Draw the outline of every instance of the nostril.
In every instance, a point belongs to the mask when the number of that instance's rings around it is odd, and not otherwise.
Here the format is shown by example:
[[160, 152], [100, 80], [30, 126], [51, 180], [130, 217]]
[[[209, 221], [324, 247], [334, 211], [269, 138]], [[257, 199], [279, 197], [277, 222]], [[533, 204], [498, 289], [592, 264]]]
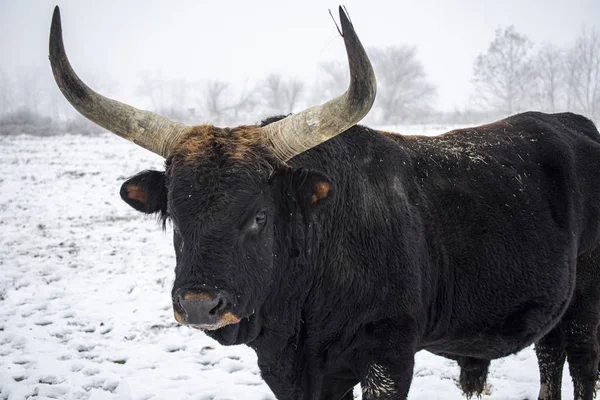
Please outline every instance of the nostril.
[[209, 312], [210, 315], [214, 315], [220, 313], [226, 306], [227, 305], [225, 300], [221, 297], [219, 295], [218, 300], [218, 301], [215, 307], [212, 308]]
[[183, 294], [178, 294], [175, 299], [175, 304], [181, 308], [183, 308], [184, 301], [185, 301], [183, 296], [181, 295]]
[[181, 289], [178, 289], [174, 294], [172, 300], [173, 298], [173, 303], [180, 307], [181, 307], [182, 303], [182, 302], [184, 299], [183, 295], [186, 293]]

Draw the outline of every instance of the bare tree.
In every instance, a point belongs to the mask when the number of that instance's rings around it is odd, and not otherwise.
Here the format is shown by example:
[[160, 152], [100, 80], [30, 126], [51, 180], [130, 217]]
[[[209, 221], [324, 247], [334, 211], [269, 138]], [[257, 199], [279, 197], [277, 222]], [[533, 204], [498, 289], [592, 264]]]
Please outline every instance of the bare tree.
[[8, 75], [4, 70], [0, 69], [0, 116], [4, 115], [10, 112], [13, 107], [15, 94], [13, 90], [13, 86], [11, 81]]
[[535, 96], [535, 100], [540, 110], [548, 112], [555, 112], [564, 107], [565, 99], [564, 92], [566, 88], [565, 79], [566, 70], [565, 69], [565, 56], [562, 50], [551, 44], [545, 44], [539, 50], [535, 59], [535, 72], [537, 76], [536, 82], [537, 84], [537, 92]]
[[147, 71], [145, 71], [140, 74], [140, 83], [137, 87], [135, 93], [140, 96], [150, 100], [151, 109], [155, 111], [164, 110], [169, 108], [169, 101], [167, 91], [167, 85], [160, 72], [153, 74]]
[[150, 108], [154, 111], [164, 116], [181, 121], [186, 121], [194, 118], [195, 110], [193, 104], [192, 93], [198, 84], [184, 79], [164, 79], [161, 72], [150, 73], [146, 71], [141, 73], [140, 82], [136, 89], [136, 94], [150, 101]]
[[498, 111], [505, 114], [511, 114], [523, 110], [530, 101], [533, 72], [532, 58], [530, 53], [533, 46], [529, 38], [515, 31], [515, 27], [511, 26], [505, 29], [497, 29], [495, 37], [485, 54], [480, 54], [475, 60], [473, 72], [473, 81], [475, 89], [474, 99], [486, 108]]
[[337, 61], [319, 63], [318, 72], [318, 76], [312, 93], [310, 97], [311, 104], [320, 104], [341, 94], [347, 89], [349, 82], [349, 72], [347, 64]]
[[279, 74], [273, 73], [268, 75], [264, 81], [260, 83], [260, 91], [265, 105], [269, 110], [270, 112], [278, 114], [287, 114], [292, 112], [299, 101], [304, 88], [303, 82], [295, 79], [285, 79]]
[[197, 122], [192, 120], [195, 116], [195, 109], [192, 105], [191, 93], [198, 84], [184, 79], [173, 79], [175, 80], [164, 81], [165, 86], [163, 90], [166, 97], [163, 108], [157, 110], [160, 114], [178, 121], [184, 121]]
[[600, 32], [596, 29], [589, 31], [583, 30], [581, 34], [577, 39], [574, 48], [569, 52], [568, 63], [569, 77], [568, 81], [569, 87], [568, 92], [569, 106], [576, 110], [597, 121], [600, 119]]
[[177, 79], [170, 82], [169, 84], [171, 95], [171, 101], [173, 106], [184, 108], [188, 103], [189, 90], [193, 87], [192, 83], [191, 83], [185, 79]]
[[238, 94], [230, 97], [236, 100], [234, 100], [229, 107], [229, 118], [228, 123], [235, 124], [246, 123], [256, 117], [251, 115], [258, 103], [256, 90], [250, 89], [245, 85], [236, 93]]
[[51, 85], [48, 91], [48, 105], [47, 110], [52, 119], [56, 121], [63, 119], [67, 119], [70, 117], [68, 116], [75, 117], [78, 115], [73, 108], [68, 102], [63, 95], [57, 85]]
[[416, 120], [422, 117], [431, 110], [436, 94], [436, 87], [429, 82], [422, 64], [417, 58], [417, 51], [415, 46], [394, 46], [385, 48], [372, 48], [368, 51], [374, 67], [378, 82], [378, 92], [374, 107], [374, 114], [378, 115], [379, 123], [397, 123], [409, 120]]
[[229, 107], [225, 100], [224, 95], [226, 90], [229, 86], [229, 84], [225, 82], [216, 80], [212, 80], [207, 83], [204, 94], [204, 107], [201, 108], [206, 111], [208, 119], [215, 124], [221, 124], [227, 120], [227, 112]]
[[27, 68], [20, 71], [16, 74], [16, 85], [19, 89], [17, 92], [19, 96], [15, 96], [20, 108], [25, 108], [35, 113], [39, 114], [41, 111], [41, 106], [47, 97], [48, 84], [49, 82], [44, 75], [47, 69], [39, 67]]
[[206, 120], [217, 125], [233, 125], [243, 123], [248, 123], [248, 120], [253, 117], [251, 114], [257, 105], [256, 90], [249, 90], [244, 84], [239, 90], [235, 90], [228, 82], [213, 80], [207, 82], [202, 93], [202, 97], [198, 101], [198, 110], [203, 120]]

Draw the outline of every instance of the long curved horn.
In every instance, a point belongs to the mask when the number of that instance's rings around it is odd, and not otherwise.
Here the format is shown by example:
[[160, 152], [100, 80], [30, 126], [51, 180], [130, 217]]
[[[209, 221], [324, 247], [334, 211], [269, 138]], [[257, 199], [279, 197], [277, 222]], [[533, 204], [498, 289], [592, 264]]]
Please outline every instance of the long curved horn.
[[132, 141], [140, 146], [166, 158], [181, 138], [191, 127], [169, 119], [148, 111], [140, 110], [120, 102], [105, 97], [95, 92], [82, 82], [73, 70], [67, 58], [63, 43], [60, 13], [59, 7], [55, 6], [50, 33], [49, 50], [49, 56], [54, 78], [62, 93], [75, 109], [91, 121], [124, 138]]
[[305, 151], [314, 147], [343, 132], [357, 123], [369, 112], [375, 99], [376, 91], [376, 80], [374, 72], [368, 57], [348, 17], [340, 5], [339, 10], [342, 29], [342, 33], [348, 57], [350, 72], [350, 85], [345, 93], [319, 106], [315, 106], [264, 127], [262, 129], [267, 142], [277, 157], [284, 162]]

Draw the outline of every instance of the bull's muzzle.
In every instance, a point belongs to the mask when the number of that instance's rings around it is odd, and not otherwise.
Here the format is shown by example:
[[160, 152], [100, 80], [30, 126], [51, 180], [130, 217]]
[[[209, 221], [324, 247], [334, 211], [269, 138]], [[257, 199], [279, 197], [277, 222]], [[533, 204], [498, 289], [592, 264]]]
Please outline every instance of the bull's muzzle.
[[196, 328], [206, 330], [214, 330], [232, 324], [239, 323], [240, 319], [227, 310], [230, 305], [225, 296], [221, 294], [213, 296], [205, 293], [192, 291], [178, 293], [174, 299], [175, 318], [180, 324], [191, 325]]

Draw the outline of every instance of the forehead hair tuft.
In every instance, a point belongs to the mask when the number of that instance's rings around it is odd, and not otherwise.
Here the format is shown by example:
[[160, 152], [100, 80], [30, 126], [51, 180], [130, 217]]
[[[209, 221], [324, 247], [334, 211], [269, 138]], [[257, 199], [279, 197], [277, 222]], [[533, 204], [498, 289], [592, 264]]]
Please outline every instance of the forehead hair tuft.
[[264, 141], [258, 126], [242, 126], [234, 128], [220, 128], [210, 125], [198, 125], [191, 128], [189, 132], [174, 149], [171, 155], [174, 159], [180, 160], [186, 162], [195, 162], [203, 158], [211, 156], [213, 152], [217, 152], [235, 161], [249, 162], [256, 156], [256, 152], [260, 149], [264, 149]]
[[231, 129], [227, 128], [218, 128], [212, 125], [197, 125], [191, 128], [189, 132], [173, 150], [172, 156], [185, 162], [194, 162], [204, 157], [210, 156], [212, 151], [216, 151], [236, 161], [251, 161], [253, 154], [261, 147], [263, 147], [263, 140], [259, 126], [246, 125]]
[[244, 166], [259, 170], [268, 171], [269, 176], [274, 172], [276, 168], [285, 167], [274, 155], [269, 149], [262, 134], [260, 126], [250, 125], [245, 125], [233, 128], [221, 128], [206, 124], [192, 127], [186, 135], [174, 149], [170, 156], [166, 161], [167, 173], [171, 176], [175, 170], [182, 166], [216, 165], [225, 166]]

